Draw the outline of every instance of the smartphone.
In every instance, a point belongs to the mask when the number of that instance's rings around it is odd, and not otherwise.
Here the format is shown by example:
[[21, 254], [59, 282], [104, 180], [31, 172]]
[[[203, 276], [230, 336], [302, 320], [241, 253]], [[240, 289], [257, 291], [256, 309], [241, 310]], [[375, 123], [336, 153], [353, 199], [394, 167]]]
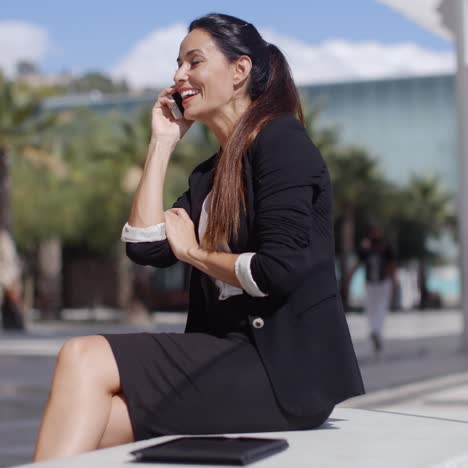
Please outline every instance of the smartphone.
[[169, 108], [173, 116], [176, 120], [182, 119], [183, 117], [184, 109], [182, 103], [182, 98], [178, 92], [175, 93], [171, 95], [175, 102], [174, 104], [169, 104]]

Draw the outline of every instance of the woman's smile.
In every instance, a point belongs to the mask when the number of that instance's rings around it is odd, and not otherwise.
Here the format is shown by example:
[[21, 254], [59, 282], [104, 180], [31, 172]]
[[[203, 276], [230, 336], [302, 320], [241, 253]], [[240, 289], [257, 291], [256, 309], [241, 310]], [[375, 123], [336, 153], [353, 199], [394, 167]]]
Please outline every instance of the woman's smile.
[[182, 103], [184, 106], [184, 107], [195, 97], [200, 93], [196, 93], [198, 94], [190, 94], [186, 96], [188, 97], [183, 98]]

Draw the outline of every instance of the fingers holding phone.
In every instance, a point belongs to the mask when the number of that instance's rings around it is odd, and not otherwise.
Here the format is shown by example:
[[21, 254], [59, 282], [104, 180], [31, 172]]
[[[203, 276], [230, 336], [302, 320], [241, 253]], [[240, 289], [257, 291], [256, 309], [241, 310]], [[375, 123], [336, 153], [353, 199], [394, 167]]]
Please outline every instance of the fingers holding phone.
[[183, 119], [184, 117], [184, 108], [182, 104], [182, 99], [181, 95], [177, 92], [172, 94], [171, 95], [171, 96], [174, 102], [169, 105], [170, 110], [173, 116], [176, 120]]
[[164, 89], [159, 95], [153, 108], [152, 115], [152, 132], [154, 137], [168, 137], [173, 138], [177, 143], [192, 125], [193, 121], [188, 120], [183, 117], [183, 107], [181, 103], [182, 99], [174, 87], [170, 87]]

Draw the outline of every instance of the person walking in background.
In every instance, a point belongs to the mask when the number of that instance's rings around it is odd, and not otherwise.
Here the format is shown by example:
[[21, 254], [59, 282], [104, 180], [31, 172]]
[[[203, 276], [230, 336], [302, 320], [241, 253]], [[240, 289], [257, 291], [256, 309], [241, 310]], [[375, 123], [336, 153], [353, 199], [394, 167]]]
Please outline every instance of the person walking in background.
[[365, 310], [368, 320], [370, 332], [370, 336], [375, 352], [380, 352], [383, 347], [383, 330], [385, 318], [390, 307], [392, 292], [397, 288], [396, 264], [394, 251], [385, 238], [383, 229], [377, 225], [373, 225], [369, 228], [367, 237], [362, 240], [358, 253], [359, 261], [351, 271], [347, 281], [347, 287], [348, 289], [353, 275], [360, 265], [364, 264], [365, 270], [366, 289], [365, 294]]
[[2, 318], [2, 325], [5, 330], [24, 330], [24, 322], [22, 312], [21, 289], [21, 268], [20, 261], [17, 255], [14, 242], [9, 232], [5, 229], [0, 229], [0, 298]]

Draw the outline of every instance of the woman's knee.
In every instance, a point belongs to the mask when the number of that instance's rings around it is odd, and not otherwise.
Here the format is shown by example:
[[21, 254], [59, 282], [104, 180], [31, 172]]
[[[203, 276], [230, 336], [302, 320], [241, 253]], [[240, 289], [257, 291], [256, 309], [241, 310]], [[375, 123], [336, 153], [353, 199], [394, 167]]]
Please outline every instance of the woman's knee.
[[75, 337], [67, 340], [62, 347], [59, 352], [57, 360], [57, 369], [63, 369], [72, 373], [82, 379], [89, 379], [101, 381], [109, 391], [116, 393], [120, 390], [120, 380], [117, 365], [113, 354], [107, 339], [102, 336], [97, 335], [89, 336]]

